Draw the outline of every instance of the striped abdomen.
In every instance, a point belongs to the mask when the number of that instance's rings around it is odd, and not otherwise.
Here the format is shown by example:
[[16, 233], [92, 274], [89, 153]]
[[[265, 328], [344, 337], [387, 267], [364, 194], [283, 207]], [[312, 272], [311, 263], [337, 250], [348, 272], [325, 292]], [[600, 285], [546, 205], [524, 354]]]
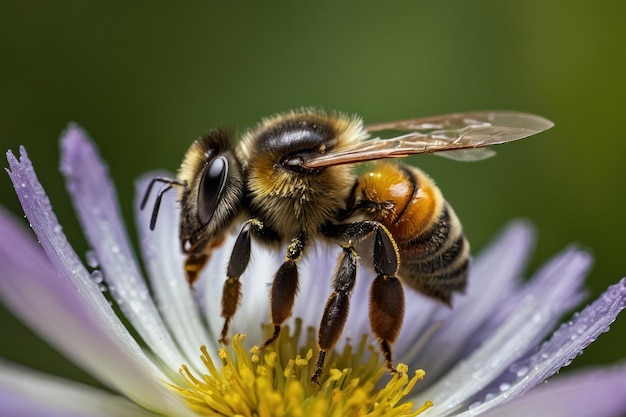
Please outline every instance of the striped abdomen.
[[374, 219], [379, 221], [387, 227], [395, 239], [399, 249], [401, 262], [399, 276], [405, 284], [428, 296], [450, 305], [453, 292], [465, 290], [469, 263], [469, 245], [463, 233], [462, 227], [456, 215], [432, 180], [419, 169], [403, 164], [380, 162], [375, 165], [373, 170], [360, 177], [357, 192], [358, 204]]

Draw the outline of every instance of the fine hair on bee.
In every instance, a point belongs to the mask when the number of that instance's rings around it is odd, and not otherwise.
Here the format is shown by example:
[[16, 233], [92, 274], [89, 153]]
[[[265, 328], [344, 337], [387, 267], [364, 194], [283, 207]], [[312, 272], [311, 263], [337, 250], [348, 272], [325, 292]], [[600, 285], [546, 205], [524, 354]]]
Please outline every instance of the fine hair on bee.
[[[298, 288], [298, 265], [312, 243], [321, 239], [342, 247], [331, 281], [332, 290], [323, 309], [318, 336], [318, 359], [311, 380], [318, 384], [326, 355], [336, 344], [346, 323], [358, 264], [365, 263], [376, 275], [370, 285], [369, 320], [389, 370], [394, 373], [391, 346], [398, 337], [404, 316], [404, 286], [451, 306], [453, 294], [464, 291], [469, 269], [469, 246], [459, 219], [432, 179], [419, 169], [403, 163], [382, 160], [424, 153], [433, 153], [464, 161], [481, 160], [494, 154], [486, 146], [509, 142], [542, 132], [553, 125], [550, 121], [532, 114], [506, 111], [468, 112], [366, 125], [356, 116], [310, 109], [299, 109], [264, 119], [256, 126], [245, 132], [238, 143], [232, 130], [218, 128], [194, 141], [185, 156], [176, 178], [157, 177], [150, 182], [141, 205], [143, 210], [154, 183], [164, 183], [154, 203], [150, 226], [154, 230], [162, 195], [173, 187], [178, 188], [181, 209], [179, 235], [181, 250], [187, 256], [183, 267], [190, 285], [195, 282], [214, 249], [222, 244], [229, 230], [238, 226], [239, 234], [232, 249], [222, 293], [221, 316], [225, 319], [219, 341], [226, 344], [230, 323], [236, 312], [243, 291], [240, 279], [249, 263], [252, 242], [284, 252], [284, 261], [274, 275], [270, 292], [270, 317], [275, 331], [261, 346], [266, 347], [278, 338], [282, 324], [291, 316]], [[362, 175], [355, 172], [354, 165], [369, 161], [374, 162]], [[395, 132], [387, 138], [371, 137], [373, 132]]]

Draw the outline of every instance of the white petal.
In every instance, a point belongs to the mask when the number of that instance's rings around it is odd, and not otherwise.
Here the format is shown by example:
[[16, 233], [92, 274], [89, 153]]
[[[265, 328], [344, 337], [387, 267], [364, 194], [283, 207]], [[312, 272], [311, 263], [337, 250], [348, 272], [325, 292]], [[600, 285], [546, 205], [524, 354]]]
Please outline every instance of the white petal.
[[[262, 325], [270, 322], [269, 297], [269, 286], [277, 269], [280, 264], [278, 254], [267, 250], [261, 247], [253, 240], [251, 257], [248, 267], [240, 279], [242, 284], [242, 297], [237, 312], [230, 325], [230, 335], [237, 333], [245, 333], [247, 337], [246, 342], [250, 345], [260, 345], [264, 340], [262, 332]], [[221, 300], [222, 288], [226, 278], [226, 270], [237, 235], [230, 233], [221, 248], [215, 251], [207, 267], [201, 277], [205, 314], [206, 319], [211, 332], [219, 337], [224, 321], [221, 315]]]
[[71, 416], [100, 417], [147, 417], [157, 415], [140, 407], [126, 398], [116, 395], [85, 385], [42, 374], [0, 361], [0, 409], [3, 416], [20, 417], [66, 417]]
[[201, 320], [198, 308], [183, 271], [184, 256], [181, 252], [178, 237], [179, 213], [177, 199], [177, 194], [174, 190], [164, 195], [160, 206], [158, 219], [154, 232], [149, 227], [156, 193], [153, 189], [153, 196], [148, 200], [145, 210], [140, 210], [139, 205], [149, 182], [154, 176], [168, 176], [151, 174], [142, 177], [137, 183], [136, 216], [142, 251], [152, 288], [160, 313], [178, 344], [190, 363], [194, 365], [197, 371], [204, 368], [200, 356], [200, 345], [208, 345], [208, 351], [216, 354], [212, 359], [217, 360], [217, 343], [218, 337], [208, 334]]

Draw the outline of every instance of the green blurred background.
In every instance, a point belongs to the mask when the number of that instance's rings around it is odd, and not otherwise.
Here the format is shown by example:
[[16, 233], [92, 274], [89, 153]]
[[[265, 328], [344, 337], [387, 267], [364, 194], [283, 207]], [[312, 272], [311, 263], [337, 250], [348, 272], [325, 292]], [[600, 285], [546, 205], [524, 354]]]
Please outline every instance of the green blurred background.
[[[165, 2], [85, 1], [4, 1], [0, 7], [0, 48], [2, 91], [0, 101], [0, 148], [16, 150], [25, 145], [68, 236], [80, 255], [88, 249], [79, 231], [58, 170], [58, 136], [70, 120], [82, 124], [96, 140], [111, 169], [128, 223], [132, 223], [133, 180], [141, 173], [156, 168], [176, 169], [190, 141], [209, 129], [224, 124], [244, 128], [261, 117], [299, 106], [319, 106], [356, 113], [373, 122], [477, 109], [512, 109], [537, 113], [554, 121], [557, 127], [537, 137], [498, 148], [498, 157], [472, 165], [426, 156], [411, 158], [434, 177], [460, 216], [475, 250], [482, 248], [511, 218], [526, 217], [537, 225], [539, 239], [529, 272], [573, 241], [593, 251], [597, 261], [587, 283], [593, 298], [626, 273], [625, 248], [626, 222], [620, 217], [625, 203], [623, 183], [626, 142], [623, 138], [626, 89], [626, 2], [548, 2], [540, 0], [353, 2], [276, 2], [263, 4], [187, 2], [174, 7]], [[52, 373], [91, 380], [33, 335], [6, 311], [0, 310], [0, 324], [4, 335], [0, 355]], [[613, 363], [625, 357], [626, 316], [621, 318], [571, 366]], [[7, 176], [0, 180], [0, 204], [22, 216]]]

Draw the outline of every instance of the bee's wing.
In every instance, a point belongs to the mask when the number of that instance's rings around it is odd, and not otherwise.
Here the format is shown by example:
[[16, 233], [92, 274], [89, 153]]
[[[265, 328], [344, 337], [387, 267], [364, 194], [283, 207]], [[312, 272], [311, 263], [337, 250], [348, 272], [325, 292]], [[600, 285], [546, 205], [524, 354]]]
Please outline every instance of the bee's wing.
[[389, 138], [376, 138], [358, 143], [340, 152], [332, 152], [306, 161], [305, 166], [311, 168], [369, 161], [386, 158], [398, 158], [416, 154], [441, 152], [445, 151], [453, 159], [468, 161], [483, 159], [494, 154], [492, 150], [480, 148], [492, 145], [500, 144], [524, 138], [539, 133], [552, 127], [553, 123], [546, 119], [532, 114], [507, 111], [486, 111], [461, 113], [375, 124], [366, 126], [366, 131], [373, 132], [387, 130], [404, 131], [409, 133]]

